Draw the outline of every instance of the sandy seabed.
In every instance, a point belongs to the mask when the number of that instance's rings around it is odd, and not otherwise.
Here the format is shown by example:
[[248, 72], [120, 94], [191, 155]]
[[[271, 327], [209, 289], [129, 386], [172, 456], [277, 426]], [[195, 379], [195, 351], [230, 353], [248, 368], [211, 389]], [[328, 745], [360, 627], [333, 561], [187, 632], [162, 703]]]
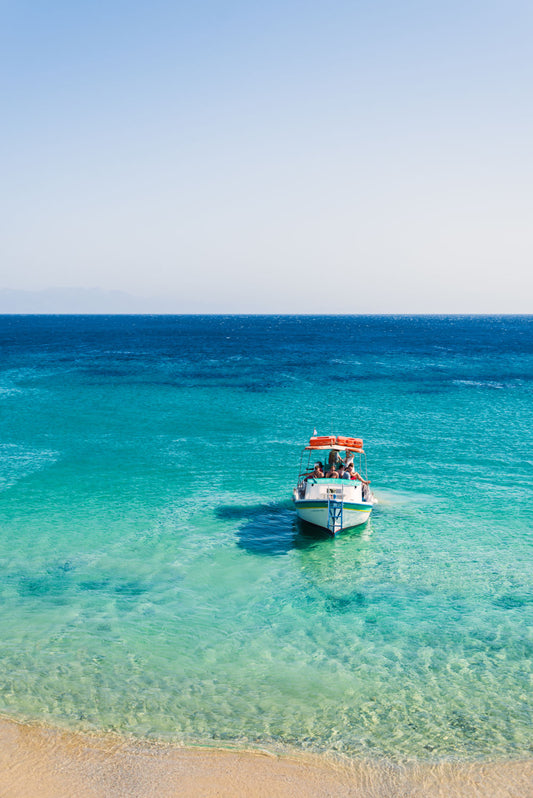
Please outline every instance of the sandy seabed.
[[436, 764], [372, 762], [363, 760], [339, 761], [320, 756], [292, 755], [193, 748], [129, 740], [112, 735], [90, 735], [19, 723], [0, 719], [0, 798], [70, 798], [81, 796], [88, 798], [291, 798], [318, 797], [391, 798], [476, 798], [533, 798], [533, 760], [474, 763], [449, 762]]

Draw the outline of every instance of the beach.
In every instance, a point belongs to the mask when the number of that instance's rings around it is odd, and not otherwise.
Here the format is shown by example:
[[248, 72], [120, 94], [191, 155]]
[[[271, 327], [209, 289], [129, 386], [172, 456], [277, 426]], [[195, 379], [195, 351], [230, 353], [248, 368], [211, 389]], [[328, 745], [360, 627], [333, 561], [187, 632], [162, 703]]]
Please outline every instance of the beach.
[[183, 748], [171, 745], [139, 742], [112, 735], [89, 735], [18, 723], [5, 719], [0, 721], [0, 793], [3, 798], [65, 798], [80, 794], [87, 798], [233, 798], [318, 798], [351, 796], [363, 798], [435, 798], [449, 796], [456, 798], [527, 798], [533, 795], [533, 760], [515, 762], [412, 764], [339, 760], [316, 756]]

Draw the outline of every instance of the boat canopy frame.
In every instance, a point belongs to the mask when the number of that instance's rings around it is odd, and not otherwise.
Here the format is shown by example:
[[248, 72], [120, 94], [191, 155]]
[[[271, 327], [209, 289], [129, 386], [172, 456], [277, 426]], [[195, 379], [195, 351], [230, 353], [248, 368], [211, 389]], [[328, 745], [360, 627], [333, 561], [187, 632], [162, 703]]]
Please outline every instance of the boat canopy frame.
[[[330, 445], [310, 446], [306, 446], [301, 453], [298, 478], [298, 488], [303, 484], [306, 477], [312, 469], [310, 464], [316, 462], [317, 457], [312, 457], [312, 453], [321, 452], [345, 452], [347, 459], [350, 454], [359, 454], [359, 467], [358, 471], [360, 475], [367, 479], [367, 461], [364, 449], [344, 446], [339, 444], [328, 444]], [[303, 468], [304, 458], [307, 451], [307, 464], [305, 469]]]

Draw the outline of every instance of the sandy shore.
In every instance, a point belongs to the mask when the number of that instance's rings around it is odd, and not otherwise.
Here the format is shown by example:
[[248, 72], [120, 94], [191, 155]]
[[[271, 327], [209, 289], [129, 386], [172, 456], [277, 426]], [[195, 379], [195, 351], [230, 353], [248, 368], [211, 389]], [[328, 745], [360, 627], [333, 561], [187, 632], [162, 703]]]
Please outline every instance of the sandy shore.
[[533, 796], [533, 761], [464, 764], [450, 763], [434, 765], [401, 765], [360, 761], [340, 763], [316, 756], [280, 756], [275, 754], [204, 749], [189, 749], [168, 745], [134, 742], [110, 735], [86, 735], [0, 720], [0, 795], [4, 798], [71, 798], [78, 795], [90, 798], [299, 798], [309, 797], [408, 798], [474, 798], [479, 795], [488, 798], [529, 798]]

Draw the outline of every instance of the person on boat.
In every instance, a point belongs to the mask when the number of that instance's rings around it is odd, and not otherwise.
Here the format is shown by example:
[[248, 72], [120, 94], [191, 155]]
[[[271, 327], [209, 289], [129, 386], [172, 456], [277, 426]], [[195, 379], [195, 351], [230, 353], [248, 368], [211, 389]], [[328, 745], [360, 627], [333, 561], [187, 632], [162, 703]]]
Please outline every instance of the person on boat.
[[334, 463], [330, 465], [330, 468], [326, 474], [327, 479], [328, 478], [339, 478], [339, 473], [337, 472], [335, 464]]
[[353, 453], [346, 452], [346, 458], [344, 462], [344, 465], [347, 470], [349, 466], [351, 463], [353, 466], [354, 457]]
[[324, 473], [322, 467], [322, 463], [320, 462], [315, 463], [313, 472], [305, 476], [305, 480], [312, 479], [317, 479], [324, 478]]
[[368, 485], [371, 483], [363, 478], [359, 473], [354, 471], [353, 463], [350, 463], [346, 470], [349, 474], [349, 478], [352, 480], [360, 480], [363, 484]]
[[331, 450], [329, 454], [327, 467], [328, 471], [334, 466], [336, 470], [341, 464], [344, 465], [344, 464], [337, 451]]
[[349, 470], [342, 464], [341, 464], [338, 471], [338, 475], [340, 479], [351, 479]]

